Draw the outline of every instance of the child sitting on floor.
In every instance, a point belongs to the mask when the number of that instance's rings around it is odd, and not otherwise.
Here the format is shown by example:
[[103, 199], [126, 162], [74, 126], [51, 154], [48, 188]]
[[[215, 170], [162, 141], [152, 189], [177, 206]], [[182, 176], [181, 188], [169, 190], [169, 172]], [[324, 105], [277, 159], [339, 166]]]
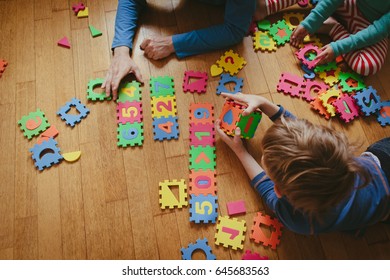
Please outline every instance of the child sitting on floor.
[[220, 120], [216, 120], [216, 130], [224, 142], [231, 148], [243, 165], [251, 181], [251, 185], [256, 189], [265, 203], [274, 213], [284, 226], [295, 232], [303, 234], [313, 234], [326, 232], [356, 230], [388, 219], [390, 215], [390, 138], [386, 138], [370, 146], [365, 153], [358, 157], [353, 156], [353, 150], [344, 134], [325, 126], [315, 125], [305, 120], [297, 118], [280, 106], [274, 104], [262, 96], [222, 93], [223, 96], [248, 105], [242, 115], [247, 115], [258, 108], [275, 123], [265, 132], [261, 145], [262, 156], [260, 164], [250, 155], [244, 146], [240, 137], [240, 129], [236, 128], [234, 137], [227, 136], [220, 128]]

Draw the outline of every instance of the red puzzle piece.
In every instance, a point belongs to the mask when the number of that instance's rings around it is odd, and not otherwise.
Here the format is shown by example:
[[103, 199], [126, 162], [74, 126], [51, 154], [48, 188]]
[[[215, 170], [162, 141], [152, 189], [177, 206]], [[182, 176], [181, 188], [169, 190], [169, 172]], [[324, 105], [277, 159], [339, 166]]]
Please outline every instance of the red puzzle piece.
[[[284, 226], [275, 218], [271, 218], [270, 216], [258, 212], [256, 217], [254, 219], [254, 224], [251, 230], [250, 239], [253, 239], [255, 243], [261, 243], [265, 246], [269, 246], [273, 249], [276, 249], [276, 247], [280, 242], [280, 238], [282, 233], [280, 229]], [[271, 230], [271, 234], [269, 238], [262, 230], [261, 225], [272, 227], [275, 231]]]

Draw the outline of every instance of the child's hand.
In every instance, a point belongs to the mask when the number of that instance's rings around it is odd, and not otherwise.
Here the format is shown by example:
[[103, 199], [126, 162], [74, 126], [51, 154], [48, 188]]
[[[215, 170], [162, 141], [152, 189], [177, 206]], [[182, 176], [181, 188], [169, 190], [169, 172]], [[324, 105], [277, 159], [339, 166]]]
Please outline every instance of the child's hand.
[[241, 133], [240, 127], [236, 127], [235, 131], [235, 135], [232, 137], [228, 136], [220, 127], [221, 122], [220, 118], [215, 121], [215, 129], [221, 138], [237, 155], [243, 152], [247, 152], [240, 137]]
[[335, 58], [334, 52], [333, 49], [329, 43], [328, 45], [326, 45], [320, 49], [321, 53], [314, 59], [318, 62], [315, 64], [325, 64], [330, 62], [334, 60]]
[[305, 36], [308, 35], [308, 31], [301, 25], [298, 25], [296, 29], [295, 29], [291, 35], [290, 40], [291, 45], [297, 48], [299, 47], [299, 46], [303, 41]]
[[255, 111], [256, 109], [260, 107], [260, 105], [264, 103], [264, 97], [248, 94], [237, 93], [235, 94], [226, 93], [222, 92], [221, 95], [226, 98], [231, 99], [240, 103], [243, 103], [247, 105], [247, 107], [242, 113], [243, 116], [246, 116]]

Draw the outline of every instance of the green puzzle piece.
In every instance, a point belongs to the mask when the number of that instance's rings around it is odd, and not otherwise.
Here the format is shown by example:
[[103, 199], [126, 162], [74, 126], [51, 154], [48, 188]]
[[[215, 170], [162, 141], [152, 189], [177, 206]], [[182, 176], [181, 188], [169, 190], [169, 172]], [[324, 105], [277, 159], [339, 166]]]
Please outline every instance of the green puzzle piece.
[[190, 146], [190, 160], [189, 158], [190, 165], [189, 169], [198, 171], [199, 170], [215, 170], [216, 164], [216, 162], [215, 147], [207, 146]]
[[123, 102], [123, 103], [127, 101], [141, 101], [142, 98], [141, 95], [140, 83], [136, 81], [132, 81], [132, 82], [121, 83], [118, 92], [118, 97], [117, 102]]
[[94, 101], [98, 100], [100, 101], [107, 100], [111, 100], [111, 96], [107, 97], [104, 91], [101, 92], [103, 93], [98, 93], [94, 91], [95, 88], [102, 85], [104, 81], [104, 79], [100, 78], [95, 78], [97, 79], [92, 79], [88, 82], [87, 95], [87, 99], [90, 100]]
[[277, 44], [278, 45], [283, 45], [290, 40], [290, 37], [292, 33], [292, 31], [284, 20], [280, 20], [276, 23], [272, 24], [270, 30], [269, 28], [269, 33]]
[[94, 37], [101, 36], [102, 34], [102, 32], [91, 25], [89, 25], [89, 27], [92, 37]]
[[[366, 86], [361, 76], [360, 77], [357, 73], [341, 72], [340, 72], [339, 76], [340, 84], [339, 82], [341, 89], [342, 87], [342, 91], [347, 92], [359, 91], [365, 88], [366, 88]], [[347, 82], [348, 80], [352, 80], [358, 84], [355, 86], [350, 86]]]
[[167, 76], [162, 76], [164, 77], [159, 77], [151, 78], [150, 81], [150, 89], [151, 95], [152, 97], [167, 96], [173, 96], [175, 92], [174, 85], [173, 77]]
[[246, 116], [241, 115], [237, 124], [237, 127], [240, 127], [241, 131], [241, 137], [246, 139], [253, 138], [256, 130], [261, 120], [262, 116], [263, 115], [259, 112], [252, 112], [252, 113]]
[[45, 131], [50, 125], [43, 112], [39, 109], [37, 109], [37, 111], [29, 113], [27, 116], [23, 116], [18, 122], [23, 133], [28, 139], [30, 139], [34, 136], [38, 136], [41, 132]]
[[259, 30], [267, 31], [270, 30], [271, 24], [269, 20], [260, 20], [262, 21], [258, 21], [257, 24]]
[[118, 139], [117, 146], [121, 147], [134, 146], [139, 145], [137, 146], [142, 146], [144, 138], [143, 133], [143, 124], [141, 123], [129, 123], [123, 124], [119, 123], [118, 125], [117, 132], [118, 132], [117, 139]]

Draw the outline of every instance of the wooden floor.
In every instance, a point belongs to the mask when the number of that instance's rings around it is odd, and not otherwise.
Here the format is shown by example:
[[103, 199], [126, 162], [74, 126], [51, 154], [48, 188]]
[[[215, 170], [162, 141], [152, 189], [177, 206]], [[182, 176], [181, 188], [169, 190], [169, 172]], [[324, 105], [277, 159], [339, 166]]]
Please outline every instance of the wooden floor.
[[[0, 186], [0, 259], [181, 259], [180, 249], [206, 236], [217, 259], [240, 259], [244, 252], [228, 249], [214, 244], [215, 224], [203, 225], [189, 223], [189, 209], [161, 210], [159, 204], [158, 183], [166, 179], [188, 178], [189, 126], [189, 102], [212, 102], [218, 115], [224, 100], [215, 94], [219, 77], [210, 77], [206, 94], [199, 95], [181, 92], [184, 70], [209, 71], [211, 65], [223, 54], [224, 50], [179, 60], [175, 56], [153, 63], [145, 58], [138, 47], [143, 38], [156, 34], [166, 35], [182, 32], [220, 22], [223, 18], [223, 10], [193, 1], [150, 1], [153, 8], [145, 15], [135, 41], [134, 58], [140, 67], [146, 82], [142, 89], [145, 139], [143, 147], [122, 149], [116, 146], [116, 105], [112, 102], [91, 103], [86, 101], [86, 86], [90, 79], [104, 76], [109, 66], [117, 0], [96, 0], [84, 1], [89, 8], [89, 18], [77, 19], [71, 8], [72, 0], [0, 0], [0, 59], [6, 59], [9, 64], [0, 80]], [[262, 201], [250, 187], [246, 174], [236, 158], [221, 141], [217, 138], [217, 178], [219, 209], [220, 215], [227, 215], [226, 202], [241, 199], [245, 200], [248, 214], [237, 217], [245, 220], [248, 227], [243, 247], [274, 259], [390, 259], [390, 226], [378, 225], [368, 229], [364, 237], [359, 238], [343, 233], [334, 233], [315, 236], [301, 236], [284, 229], [280, 245], [274, 250], [255, 244], [249, 239], [250, 227], [256, 212], [265, 210]], [[282, 71], [302, 75], [291, 47], [287, 44], [271, 54], [254, 52], [251, 37], [247, 38], [233, 49], [249, 62], [237, 76], [244, 78], [243, 92], [262, 95], [288, 108], [294, 113], [315, 123], [328, 123], [311, 110], [308, 103], [276, 92], [276, 85]], [[36, 143], [36, 139], [28, 141], [18, 127], [17, 120], [38, 108], [44, 111], [50, 123], [61, 131], [57, 139], [62, 152], [83, 151], [80, 160], [72, 164], [65, 162], [42, 172], [36, 171], [29, 149]], [[168, 74], [174, 77], [179, 120], [180, 136], [179, 141], [153, 142], [148, 78]], [[361, 152], [369, 144], [390, 134], [390, 127], [382, 128], [373, 117], [365, 117], [346, 125], [334, 119], [334, 126], [348, 134], [350, 139], [362, 141]], [[89, 116], [73, 129], [65, 125], [55, 112], [74, 96], [82, 100], [91, 110]], [[390, 100], [390, 62], [388, 57], [387, 63], [377, 75], [367, 78], [365, 83], [375, 87], [383, 100]], [[253, 141], [248, 141], [249, 149], [259, 158], [257, 151], [261, 136], [271, 123], [264, 117]], [[66, 35], [72, 44], [70, 49], [58, 47], [56, 42]], [[92, 38], [88, 27], [89, 23], [102, 31], [104, 36]], [[194, 258], [204, 258], [203, 253], [195, 252]]]

